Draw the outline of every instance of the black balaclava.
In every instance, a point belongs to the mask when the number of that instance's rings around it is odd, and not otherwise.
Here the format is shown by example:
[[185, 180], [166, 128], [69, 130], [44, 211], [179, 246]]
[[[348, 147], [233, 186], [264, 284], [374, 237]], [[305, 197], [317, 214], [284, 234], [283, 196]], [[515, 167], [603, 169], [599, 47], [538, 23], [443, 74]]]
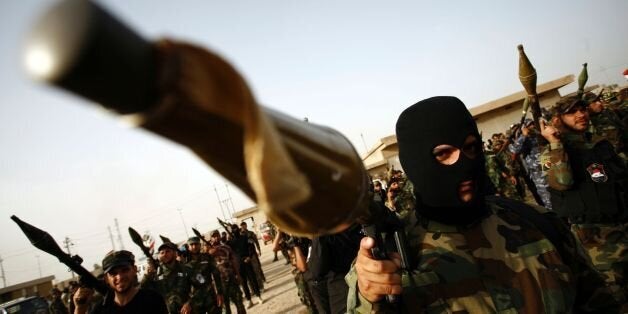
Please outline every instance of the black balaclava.
[[[408, 178], [414, 185], [414, 191], [417, 201], [416, 210], [419, 215], [442, 223], [460, 225], [471, 223], [486, 215], [487, 211], [484, 204], [484, 188], [486, 184], [485, 161], [481, 145], [481, 139], [475, 122], [464, 104], [458, 98], [447, 96], [437, 96], [420, 101], [403, 111], [399, 117], [396, 126], [396, 132], [399, 149], [399, 156], [400, 162]], [[477, 137], [477, 154], [474, 159], [470, 159], [461, 151], [458, 159], [453, 165], [443, 165], [436, 160], [433, 154], [433, 149], [437, 146], [443, 144], [454, 146], [462, 150], [464, 141], [470, 134]], [[474, 183], [474, 197], [470, 202], [466, 203], [461, 200], [458, 193], [459, 183], [472, 179]]]

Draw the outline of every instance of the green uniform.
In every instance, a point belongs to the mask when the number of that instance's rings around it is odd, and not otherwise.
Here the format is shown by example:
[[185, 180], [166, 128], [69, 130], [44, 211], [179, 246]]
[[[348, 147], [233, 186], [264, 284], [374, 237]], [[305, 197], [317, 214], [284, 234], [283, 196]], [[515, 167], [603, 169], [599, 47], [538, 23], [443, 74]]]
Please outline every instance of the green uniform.
[[141, 288], [151, 289], [161, 294], [165, 301], [170, 314], [178, 314], [185, 303], [189, 300], [191, 288], [190, 273], [190, 269], [184, 265], [176, 261], [169, 267], [167, 265], [161, 264], [156, 274], [152, 276], [148, 274], [145, 275], [141, 283]]
[[[546, 209], [526, 207], [536, 215], [533, 219], [531, 214], [508, 209], [503, 202], [514, 202], [498, 198], [487, 198], [488, 216], [466, 227], [446, 225], [424, 219], [418, 220], [414, 214], [406, 227], [408, 252], [413, 259], [410, 269], [402, 272], [402, 294], [401, 313], [565, 313], [596, 310], [607, 313], [617, 312], [617, 306], [599, 274], [593, 270], [564, 225], [550, 213], [538, 214]], [[357, 288], [357, 274], [353, 268], [346, 277], [349, 286], [348, 313], [393, 312], [390, 305], [384, 302], [372, 304], [361, 296]], [[541, 231], [535, 219], [541, 219], [561, 236], [559, 244]]]
[[605, 139], [599, 136], [590, 136], [567, 133], [562, 135], [563, 143], [552, 144], [542, 153], [541, 162], [544, 170], [547, 174], [554, 211], [559, 215], [569, 220], [572, 225], [572, 232], [585, 249], [595, 267], [607, 277], [607, 282], [611, 288], [617, 292], [616, 298], [621, 302], [628, 302], [628, 227], [628, 199], [625, 192], [628, 185], [628, 172], [623, 161], [614, 152], [612, 145]]
[[[192, 286], [192, 292], [190, 301], [193, 313], [220, 313], [221, 311], [216, 299], [216, 294], [222, 295], [223, 287], [219, 272], [215, 262], [211, 255], [203, 253], [191, 254], [190, 259], [186, 265], [190, 270], [190, 279]], [[212, 285], [212, 277], [214, 284]], [[214, 285], [216, 290], [214, 292]]]

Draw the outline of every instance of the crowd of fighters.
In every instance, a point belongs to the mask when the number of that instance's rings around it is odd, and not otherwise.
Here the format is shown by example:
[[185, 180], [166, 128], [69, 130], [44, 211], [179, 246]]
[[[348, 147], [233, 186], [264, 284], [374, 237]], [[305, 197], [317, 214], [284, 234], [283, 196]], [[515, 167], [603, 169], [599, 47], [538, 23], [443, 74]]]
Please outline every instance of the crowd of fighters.
[[[601, 92], [561, 98], [538, 124], [528, 120], [512, 127], [504, 134], [495, 134], [484, 144], [474, 121], [463, 103], [455, 97], [432, 97], [405, 109], [397, 123], [399, 158], [405, 172], [391, 169], [385, 179], [373, 181], [372, 207], [382, 208], [402, 226], [405, 240], [395, 242], [384, 234], [381, 244], [364, 235], [363, 225], [354, 224], [341, 233], [311, 239], [294, 237], [273, 228], [275, 259], [280, 251], [291, 265], [301, 301], [310, 313], [360, 313], [383, 312], [405, 313], [498, 312], [585, 312], [624, 313], [628, 311], [627, 251], [628, 239], [628, 144], [628, 102], [625, 89], [619, 92], [608, 89]], [[112, 295], [96, 297], [90, 289], [80, 288], [73, 294], [72, 313], [231, 313], [231, 302], [240, 314], [255, 305], [253, 297], [261, 304], [265, 278], [258, 258], [261, 253], [256, 235], [243, 224], [230, 226], [225, 235], [213, 230], [208, 241], [193, 236], [187, 242], [187, 254], [183, 254], [175, 244], [167, 242], [159, 246], [159, 265], [151, 265], [140, 283], [137, 279], [134, 256], [128, 251], [111, 252], [103, 259], [104, 279], [113, 291]], [[391, 254], [379, 259], [373, 252], [377, 245]], [[396, 301], [386, 295], [400, 295]]]

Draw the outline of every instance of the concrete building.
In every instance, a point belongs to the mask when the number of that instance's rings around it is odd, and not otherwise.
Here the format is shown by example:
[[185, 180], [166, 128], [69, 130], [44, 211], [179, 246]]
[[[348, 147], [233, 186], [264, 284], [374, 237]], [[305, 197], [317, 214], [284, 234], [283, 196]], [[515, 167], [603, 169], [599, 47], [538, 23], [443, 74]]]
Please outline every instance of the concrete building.
[[6, 302], [22, 297], [36, 296], [40, 296], [45, 298], [49, 298], [51, 289], [53, 288], [53, 282], [56, 276], [49, 276], [33, 280], [17, 284], [0, 289], [0, 303]]
[[243, 221], [247, 223], [248, 230], [252, 231], [256, 233], [259, 238], [261, 234], [259, 229], [260, 225], [268, 220], [266, 216], [257, 206], [254, 206], [234, 213], [233, 217], [238, 225]]
[[[523, 90], [512, 94], [480, 105], [471, 107], [469, 110], [476, 121], [479, 129], [484, 139], [489, 138], [494, 133], [504, 132], [511, 125], [519, 122], [521, 117], [523, 102], [526, 95], [525, 91]], [[367, 170], [373, 179], [381, 179], [385, 178], [387, 168], [392, 167], [396, 169], [401, 169], [398, 157], [398, 147], [395, 135], [391, 135], [379, 140], [362, 158], [364, 164]], [[569, 75], [547, 82], [537, 86], [537, 92], [539, 99], [540, 106], [543, 108], [548, 108], [554, 105], [561, 97], [558, 89], [563, 87], [575, 81], [574, 75]], [[592, 86], [586, 89], [588, 90], [596, 88], [598, 86]], [[531, 112], [527, 115], [531, 118]]]

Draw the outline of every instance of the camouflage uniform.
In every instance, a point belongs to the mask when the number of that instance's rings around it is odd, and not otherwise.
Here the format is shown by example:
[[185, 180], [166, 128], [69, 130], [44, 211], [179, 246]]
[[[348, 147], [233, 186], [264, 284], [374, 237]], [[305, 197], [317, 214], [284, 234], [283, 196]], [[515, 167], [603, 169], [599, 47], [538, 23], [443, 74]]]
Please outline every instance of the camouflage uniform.
[[[561, 241], [556, 245], [536, 225], [528, 216], [507, 208], [496, 200], [511, 202], [502, 198], [488, 197], [485, 205], [491, 210], [488, 216], [473, 224], [463, 227], [442, 224], [412, 215], [413, 219], [406, 227], [408, 251], [413, 259], [410, 270], [402, 272], [402, 298], [401, 309], [393, 309], [388, 303], [382, 302], [372, 304], [361, 296], [357, 288], [357, 274], [353, 267], [346, 278], [349, 288], [348, 313], [385, 313], [397, 310], [403, 313], [563, 313], [598, 310], [609, 313], [616, 311], [617, 305], [609, 294], [599, 274], [592, 269], [578, 249], [575, 242], [564, 225], [550, 213], [537, 214], [561, 235]], [[536, 207], [539, 212], [545, 211], [540, 207]]]
[[[191, 254], [189, 260], [186, 265], [190, 271], [190, 279], [192, 286], [192, 290], [190, 302], [193, 313], [220, 313], [221, 311], [217, 303], [216, 294], [223, 295], [223, 287], [219, 272], [216, 266], [216, 262], [211, 255], [204, 253]], [[214, 284], [212, 286], [212, 277]], [[214, 292], [214, 285], [216, 290]]]
[[171, 267], [163, 264], [160, 265], [157, 274], [153, 275], [146, 274], [143, 279], [140, 286], [144, 289], [151, 289], [162, 295], [165, 301], [170, 314], [176, 314], [180, 313], [182, 306], [188, 301], [191, 288], [190, 273], [190, 269], [184, 265], [176, 261], [174, 261]]
[[626, 153], [626, 138], [628, 138], [625, 128], [618, 115], [613, 111], [605, 108], [599, 113], [590, 113], [591, 129], [592, 133], [604, 138], [608, 140], [612, 144], [615, 149], [615, 151], [625, 162], [628, 161], [628, 156]]
[[539, 160], [541, 153], [541, 148], [536, 134], [531, 133], [527, 136], [521, 135], [510, 144], [508, 148], [511, 153], [516, 154], [521, 154], [530, 179], [533, 181], [537, 192], [541, 198], [541, 199], [545, 208], [552, 209], [551, 205], [550, 194], [548, 190], [548, 185], [547, 178], [541, 169], [541, 165]]
[[571, 230], [588, 254], [595, 268], [607, 276], [607, 284], [617, 292], [616, 297], [620, 302], [628, 301], [628, 234], [627, 221], [628, 211], [625, 190], [627, 186], [628, 172], [622, 161], [613, 151], [612, 145], [606, 140], [598, 136], [589, 137], [572, 133], [562, 134], [563, 143], [550, 144], [544, 151], [541, 157], [543, 169], [547, 174], [555, 212], [568, 219], [572, 225]]
[[486, 153], [486, 164], [487, 174], [492, 183], [499, 194], [505, 197], [518, 200], [522, 200], [518, 192], [516, 186], [510, 182], [508, 178], [504, 178], [504, 175], [509, 176], [513, 176], [511, 165], [512, 161], [507, 153], [503, 152], [497, 153]]
[[396, 213], [401, 219], [405, 219], [408, 215], [413, 209], [415, 205], [415, 199], [413, 187], [412, 183], [404, 177], [399, 181], [400, 189], [392, 203], [387, 199], [384, 205]]
[[225, 313], [230, 314], [231, 312], [230, 301], [235, 304], [238, 314], [246, 313], [243, 303], [243, 298], [237, 278], [237, 271], [239, 268], [238, 259], [233, 250], [229, 247], [223, 244], [219, 244], [211, 247], [208, 252], [214, 257], [218, 269], [220, 273], [220, 277], [223, 284], [224, 291], [223, 296], [223, 307]]

